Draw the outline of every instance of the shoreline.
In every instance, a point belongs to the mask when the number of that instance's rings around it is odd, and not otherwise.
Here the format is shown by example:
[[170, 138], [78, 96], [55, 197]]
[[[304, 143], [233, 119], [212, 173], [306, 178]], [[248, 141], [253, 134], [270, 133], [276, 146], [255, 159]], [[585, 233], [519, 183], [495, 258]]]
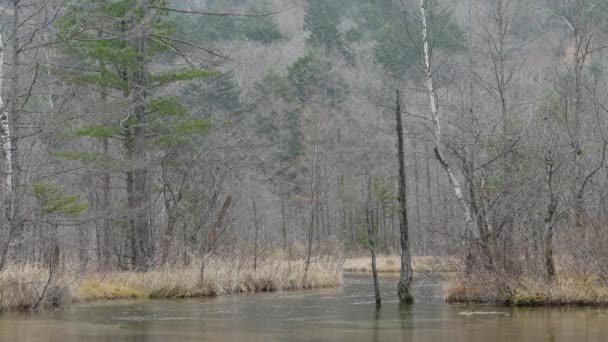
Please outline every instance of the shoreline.
[[476, 305], [491, 305], [513, 307], [599, 307], [608, 306], [608, 287], [593, 279], [588, 279], [575, 275], [563, 275], [558, 283], [549, 283], [543, 278], [527, 278], [513, 284], [505, 285], [487, 275], [473, 277], [466, 279], [462, 275], [445, 284], [445, 301], [449, 304]]
[[[507, 277], [500, 278], [491, 274], [477, 274], [466, 280], [462, 272], [461, 264], [458, 259], [432, 256], [413, 257], [413, 272], [418, 273], [439, 273], [450, 274], [443, 284], [443, 300], [450, 305], [485, 305], [507, 307], [608, 307], [608, 286], [601, 284], [598, 280], [580, 275], [568, 274], [560, 274], [560, 282], [556, 284], [549, 284], [542, 278], [528, 278], [522, 279], [517, 282], [509, 282]], [[353, 274], [372, 274], [370, 257], [348, 258], [344, 263], [343, 272]], [[377, 260], [379, 275], [398, 277], [400, 270], [399, 264], [400, 260], [398, 256], [379, 256]]]
[[[0, 312], [27, 311], [38, 309], [61, 309], [76, 304], [121, 300], [168, 300], [202, 298], [212, 298], [260, 293], [273, 293], [316, 289], [335, 288], [343, 285], [343, 274], [370, 274], [362, 264], [363, 258], [353, 258], [344, 262], [312, 263], [305, 279], [303, 263], [299, 261], [288, 262], [280, 261], [266, 262], [255, 271], [250, 267], [235, 267], [234, 263], [214, 259], [205, 267], [205, 278], [200, 282], [200, 265], [157, 269], [146, 272], [130, 272], [89, 273], [63, 272], [48, 280], [48, 270], [29, 266], [14, 267], [0, 273]], [[443, 260], [437, 257], [415, 257], [415, 273], [443, 273], [451, 275], [443, 279], [443, 299], [447, 305], [519, 307], [599, 307], [608, 306], [608, 287], [596, 280], [570, 275], [560, 275], [560, 283], [550, 284], [540, 278], [526, 278], [517, 283], [503, 284], [493, 274], [478, 274], [465, 278], [458, 269], [445, 267], [454, 264], [453, 259]], [[388, 267], [379, 272], [382, 276], [398, 276], [399, 267], [393, 263], [396, 257], [379, 257], [379, 268]]]
[[112, 300], [149, 300], [200, 298], [211, 298], [251, 293], [282, 292], [312, 289], [334, 288], [341, 285], [343, 273], [338, 263], [311, 264], [305, 277], [303, 262], [270, 262], [260, 266], [255, 271], [251, 268], [234, 268], [232, 263], [221, 261], [209, 262], [205, 269], [205, 277], [200, 281], [200, 265], [174, 268], [165, 268], [142, 272], [76, 273], [64, 272], [49, 280], [47, 270], [30, 266], [9, 269], [0, 274], [0, 312], [23, 311], [30, 311], [38, 309], [60, 309], [68, 307], [72, 304], [97, 302]]
[[[462, 269], [461, 263], [458, 259], [449, 257], [427, 256], [416, 256], [412, 258], [412, 268], [414, 272], [427, 272], [448, 273], [457, 272]], [[372, 273], [370, 257], [357, 257], [355, 258], [349, 258], [344, 261], [343, 272], [354, 273]], [[400, 256], [390, 255], [392, 256], [377, 256], [377, 270], [379, 274], [396, 274], [400, 273]]]

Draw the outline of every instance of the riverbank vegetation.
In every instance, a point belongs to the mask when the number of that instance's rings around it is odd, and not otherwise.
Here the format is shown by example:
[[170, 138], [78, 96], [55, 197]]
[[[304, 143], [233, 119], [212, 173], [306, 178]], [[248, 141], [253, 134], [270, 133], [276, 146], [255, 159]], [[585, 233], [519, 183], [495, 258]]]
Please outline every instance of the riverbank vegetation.
[[[462, 269], [462, 262], [456, 258], [450, 257], [424, 256], [414, 256], [412, 259], [412, 270], [415, 272], [456, 272]], [[343, 268], [344, 272], [365, 273], [372, 273], [371, 263], [369, 257], [361, 257], [359, 258], [350, 258], [345, 260]], [[400, 256], [377, 256], [377, 271], [380, 273], [400, 273]]]
[[562, 306], [575, 305], [604, 306], [608, 305], [607, 259], [606, 236], [599, 228], [586, 228], [588, 235], [592, 230], [595, 241], [588, 241], [584, 234], [572, 233], [565, 231], [560, 232], [559, 239], [563, 244], [559, 254], [553, 256], [555, 271], [554, 275], [546, 271], [546, 255], [533, 254], [533, 245], [526, 255], [536, 258], [532, 260], [521, 259], [517, 264], [512, 264], [509, 268], [499, 265], [478, 264], [467, 272], [462, 271], [445, 284], [445, 300], [450, 303], [492, 303], [519, 306]]
[[510, 284], [498, 283], [505, 280], [489, 275], [480, 275], [458, 278], [448, 282], [445, 288], [447, 302], [454, 304], [491, 304], [521, 306], [608, 306], [608, 287], [598, 279], [586, 278], [582, 275], [570, 274], [560, 276], [560, 283], [547, 283], [545, 279], [531, 278], [520, 279]]
[[50, 276], [47, 268], [12, 266], [0, 274], [0, 311], [22, 311], [40, 308], [67, 308], [71, 303], [126, 299], [174, 299], [212, 297], [250, 293], [286, 291], [335, 287], [340, 286], [342, 282], [342, 273], [339, 262], [328, 261], [312, 263], [306, 270], [304, 261], [265, 261], [255, 270], [250, 266], [218, 259], [207, 260], [203, 279], [201, 279], [200, 262], [188, 266], [159, 268], [144, 272], [74, 273], [68, 271]]

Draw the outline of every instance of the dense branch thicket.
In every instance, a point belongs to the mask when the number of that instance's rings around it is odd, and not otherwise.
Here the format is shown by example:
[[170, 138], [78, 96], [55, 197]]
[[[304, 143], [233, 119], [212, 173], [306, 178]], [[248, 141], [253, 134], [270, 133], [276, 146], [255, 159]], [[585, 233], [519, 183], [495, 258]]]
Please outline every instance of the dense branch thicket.
[[[10, 265], [34, 264], [53, 270], [141, 271], [163, 266], [203, 263], [213, 257], [246, 258], [253, 268], [270, 259], [305, 260], [304, 277], [310, 265], [343, 249], [352, 254], [367, 251], [372, 236], [376, 253], [398, 253], [401, 222], [409, 218], [409, 241], [412, 255], [448, 255], [466, 260], [466, 273], [488, 272], [514, 281], [528, 276], [556, 283], [567, 266], [608, 284], [605, 222], [608, 217], [608, 169], [605, 162], [608, 143], [608, 3], [588, 0], [498, 0], [494, 1], [392, 0], [266, 0], [165, 1], [157, 0], [12, 0], [1, 4], [2, 37], [1, 186], [0, 270]], [[395, 89], [402, 90], [406, 186], [400, 186], [395, 139]], [[399, 188], [407, 188], [407, 217], [400, 206]]]

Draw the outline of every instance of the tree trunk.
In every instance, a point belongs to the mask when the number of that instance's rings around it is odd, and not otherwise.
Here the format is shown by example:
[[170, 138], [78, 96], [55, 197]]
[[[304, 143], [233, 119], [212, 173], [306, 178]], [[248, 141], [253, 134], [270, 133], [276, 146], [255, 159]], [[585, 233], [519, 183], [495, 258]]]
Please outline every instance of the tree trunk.
[[338, 182], [340, 199], [341, 203], [340, 212], [342, 237], [343, 235], [346, 239], [347, 234], [347, 212], [345, 195], [344, 176], [345, 175], [339, 175], [338, 178], [339, 178]]
[[392, 251], [395, 252], [398, 250], [397, 241], [398, 241], [397, 236], [395, 220], [395, 212], [393, 211], [392, 210], [390, 219], [391, 229], [391, 239], [392, 243], [391, 248], [392, 246]]
[[507, 101], [508, 84], [510, 79], [506, 74], [505, 67], [506, 62], [505, 49], [505, 41], [508, 39], [506, 29], [508, 19], [504, 11], [503, 0], [496, 1], [496, 14], [494, 19], [498, 29], [496, 43], [492, 44], [495, 56], [492, 57], [496, 62], [494, 65], [495, 78], [497, 83], [496, 87], [499, 97], [501, 116], [501, 126], [502, 136], [504, 140], [502, 146], [504, 157], [502, 161], [503, 175], [504, 180], [503, 193], [505, 200], [504, 224], [502, 229], [502, 233], [504, 246], [502, 256], [504, 269], [512, 271], [514, 266], [513, 260], [514, 254], [514, 226], [513, 222], [514, 208], [513, 201], [511, 198], [512, 189], [514, 185], [513, 168], [515, 160], [512, 152], [511, 127], [511, 121]]
[[138, 67], [134, 77], [133, 101], [136, 123], [133, 128], [133, 149], [135, 168], [133, 175], [133, 189], [134, 193], [132, 206], [135, 210], [134, 228], [135, 256], [135, 268], [142, 270], [147, 270], [152, 266], [153, 252], [150, 223], [148, 218], [150, 209], [149, 176], [146, 157], [146, 102], [148, 83], [147, 57], [148, 49], [148, 30], [150, 17], [147, 0], [139, 0], [139, 5], [144, 11], [144, 15], [139, 24], [138, 36], [135, 40], [138, 53]]
[[410, 288], [413, 276], [412, 271], [409, 233], [407, 209], [407, 198], [405, 162], [404, 160], [405, 156], [403, 134], [403, 129], [401, 103], [401, 99], [399, 89], [396, 92], [397, 97], [396, 102], [396, 131], [398, 151], [399, 175], [399, 190], [398, 194], [399, 204], [400, 234], [401, 256], [401, 266], [400, 279], [398, 285], [398, 296], [401, 304], [408, 304], [413, 302], [413, 298], [410, 292]]
[[78, 233], [79, 247], [78, 255], [79, 259], [79, 267], [81, 272], [85, 271], [88, 265], [89, 261], [89, 256], [87, 250], [88, 250], [87, 246], [88, 242], [86, 231], [83, 226], [77, 229]]
[[467, 203], [463, 195], [461, 186], [450, 166], [443, 154], [441, 148], [441, 138], [442, 130], [438, 110], [438, 102], [432, 74], [433, 72], [431, 63], [430, 46], [428, 39], [428, 31], [426, 15], [426, 0], [420, 0], [420, 12], [422, 23], [422, 30], [424, 57], [424, 62], [427, 85], [427, 92], [431, 108], [432, 120], [434, 124], [434, 129], [433, 133], [435, 146], [434, 150], [436, 158], [442, 166], [447, 175], [454, 192], [464, 213], [464, 217], [468, 227], [469, 227], [473, 220]]
[[[583, 155], [580, 132], [581, 130], [582, 105], [583, 97], [582, 99], [584, 84], [583, 86], [584, 71], [585, 65], [588, 55], [588, 49], [591, 42], [591, 35], [589, 41], [585, 41], [585, 36], [583, 28], [578, 25], [582, 25], [578, 20], [573, 28], [573, 33], [575, 41], [576, 51], [573, 68], [574, 76], [574, 102], [573, 125], [571, 133], [571, 138], [573, 150], [573, 157], [575, 165], [575, 176], [576, 182], [574, 186], [577, 196], [575, 196], [574, 215], [575, 227], [580, 230], [583, 230], [584, 220], [584, 197], [586, 184], [583, 183], [584, 176]], [[581, 186], [580, 193], [575, 189], [579, 186]], [[582, 14], [578, 11], [577, 16]], [[578, 8], [579, 11], [583, 8]]]
[[162, 246], [161, 264], [165, 265], [168, 261], [171, 250], [172, 243], [175, 239], [176, 214], [173, 210], [176, 210], [174, 206], [173, 207], [168, 203], [168, 200], [165, 200], [165, 209], [167, 212], [167, 226], [166, 231], [163, 237]]
[[58, 229], [59, 231], [59, 226], [56, 224], [52, 224], [52, 233], [51, 242], [49, 246], [50, 250], [49, 251], [49, 262], [50, 266], [53, 270], [57, 270], [59, 266], [61, 257], [60, 253], [59, 234]]
[[555, 165], [550, 151], [548, 151], [545, 160], [545, 164], [547, 188], [549, 195], [549, 202], [547, 208], [547, 212], [544, 221], [544, 252], [545, 262], [547, 281], [551, 283], [557, 283], [557, 277], [553, 253], [553, 240], [555, 219], [558, 202], [558, 198], [555, 193], [555, 190], [553, 186], [553, 182], [555, 171]]
[[254, 227], [254, 255], [253, 264], [254, 272], [257, 271], [258, 259], [258, 237], [259, 229], [258, 218], [256, 201], [252, 200], [253, 219]]
[[[101, 240], [101, 268], [106, 271], [110, 269], [111, 257], [110, 251], [113, 244], [111, 228], [112, 229], [110, 218], [105, 217], [102, 219]], [[105, 215], [109, 215], [111, 208], [111, 177], [110, 172], [105, 171], [103, 175], [102, 205]], [[109, 156], [108, 138], [105, 138], [103, 142], [103, 150], [104, 156]]]
[[[425, 164], [426, 180], [427, 202], [427, 218], [426, 222], [428, 227], [434, 228], [435, 221], [434, 218], [433, 197], [431, 185], [431, 175], [430, 164], [429, 159], [431, 155], [430, 151], [428, 149], [428, 143], [426, 142], [424, 143], [425, 149]], [[425, 241], [423, 249], [425, 256], [428, 252], [428, 246], [427, 242], [429, 238], [428, 234], [425, 234]]]
[[[13, 5], [13, 26], [11, 34], [12, 50], [12, 66], [10, 74], [10, 89], [6, 105], [0, 100], [3, 112], [0, 116], [0, 137], [2, 148], [3, 163], [2, 176], [5, 210], [3, 214], [7, 233], [7, 238], [2, 249], [0, 257], [0, 270], [4, 269], [8, 262], [9, 251], [12, 244], [17, 259], [21, 259], [18, 254], [23, 252], [23, 223], [18, 222], [20, 199], [17, 190], [20, 182], [19, 178], [18, 151], [17, 143], [18, 139], [18, 93], [20, 78], [19, 68], [21, 56], [19, 39], [20, 17], [20, 9], [19, 0], [14, 0]], [[4, 46], [0, 41], [1, 56], [0, 77], [4, 75]], [[0, 83], [0, 92], [2, 87]]]
[[283, 186], [281, 183], [280, 187], [280, 191], [281, 211], [281, 225], [282, 241], [283, 253], [287, 253], [288, 248], [287, 245], [288, 245], [287, 228], [286, 218], [285, 207], [286, 196], [284, 194]]
[[555, 197], [552, 192], [550, 195], [550, 202], [547, 209], [547, 214], [544, 221], [544, 252], [545, 262], [547, 281], [550, 283], [557, 283], [557, 276], [555, 267], [553, 245], [554, 227], [556, 210], [557, 208], [557, 202]]
[[421, 243], [420, 239], [423, 234], [421, 230], [420, 207], [421, 207], [420, 198], [420, 178], [418, 164], [417, 160], [418, 148], [418, 144], [417, 139], [415, 136], [412, 140], [412, 160], [414, 172], [414, 190], [416, 202], [415, 205], [416, 215], [416, 219], [415, 224], [417, 235], [416, 240], [416, 247], [420, 248]]
[[[12, 140], [10, 126], [9, 112], [6, 109], [0, 116], [0, 142], [2, 149], [2, 168], [1, 173], [2, 181], [2, 198], [4, 210], [3, 215], [3, 221], [4, 225], [0, 227], [7, 238], [1, 247], [0, 264], [0, 272], [5, 268], [9, 247], [11, 243], [11, 233], [13, 230], [13, 196], [14, 192], [13, 185], [12, 146]], [[2, 97], [2, 83], [4, 67], [4, 48], [2, 38], [0, 34], [0, 107], [4, 108], [4, 103]]]
[[554, 227], [552, 213], [547, 213], [549, 214], [545, 220], [545, 227], [544, 246], [545, 262], [547, 281], [551, 283], [557, 283], [557, 278], [554, 259], [553, 252], [553, 243]]
[[[387, 226], [387, 202], [384, 198], [381, 203], [382, 215], [382, 227], [383, 239], [383, 243], [382, 247], [386, 250], [386, 252], [390, 254], [389, 238], [388, 236], [389, 230]], [[381, 179], [382, 188], [385, 189], [386, 185], [385, 184], [385, 179], [383, 176]]]
[[228, 196], [218, 214], [218, 216], [209, 233], [206, 239], [201, 238], [200, 253], [201, 262], [200, 275], [199, 282], [202, 286], [204, 282], [204, 272], [208, 255], [212, 253], [218, 242], [222, 232], [221, 229], [229, 208], [232, 201], [232, 197]]
[[317, 177], [314, 176], [318, 173], [317, 149], [318, 147], [315, 140], [312, 156], [312, 160], [310, 182], [311, 201], [310, 210], [310, 220], [308, 229], [307, 244], [307, 251], [305, 263], [304, 278], [305, 283], [311, 261], [315, 229], [315, 224], [318, 219], [318, 188]]
[[[133, 171], [126, 171], [127, 202], [130, 216], [128, 225], [127, 234], [128, 235], [125, 239], [125, 249], [130, 251], [131, 268], [136, 268], [136, 261], [138, 258], [136, 244], [137, 244], [136, 225], [136, 221], [133, 212], [137, 210], [135, 199], [136, 198], [135, 194], [133, 176]], [[128, 131], [125, 141], [129, 161], [134, 159], [132, 138], [132, 134]]]
[[[471, 229], [473, 222], [473, 218], [470, 211], [469, 206], [464, 197], [460, 183], [451, 168], [441, 149], [442, 129], [438, 109], [438, 102], [432, 72], [431, 55], [426, 15], [426, 0], [420, 0], [420, 15], [422, 23], [423, 53], [424, 51], [424, 63], [427, 85], [427, 92], [429, 99], [431, 111], [431, 115], [434, 126], [433, 136], [434, 138], [434, 150], [436, 158], [439, 162], [447, 175], [451, 186], [458, 200], [460, 206], [464, 215], [466, 230], [465, 234], [468, 240], [472, 239]], [[466, 262], [467, 273], [469, 272], [470, 262]], [[470, 247], [466, 260], [470, 259]]]
[[[372, 205], [372, 182], [371, 175], [368, 174], [367, 179], [367, 198], [365, 211], [366, 213], [367, 229], [369, 244], [371, 258], [372, 272], [374, 287], [374, 292], [376, 305], [377, 309], [381, 307], [381, 298], [378, 277], [377, 273], [376, 256], [377, 227], [371, 207]], [[376, 218], [378, 213], [376, 211]]]
[[[494, 269], [493, 247], [495, 242], [492, 232], [487, 224], [487, 218], [483, 206], [483, 200], [481, 195], [481, 191], [477, 191], [474, 175], [474, 161], [470, 159], [465, 161], [463, 168], [464, 176], [469, 194], [470, 211], [474, 218], [479, 238], [477, 241], [480, 245], [483, 253], [486, 257], [484, 265], [486, 269], [490, 270]], [[467, 260], [466, 267], [468, 273], [473, 266], [473, 249], [476, 242], [470, 231], [467, 231], [467, 243], [468, 243], [466, 259]]]
[[9, 118], [12, 127], [11, 142], [12, 151], [11, 155], [13, 172], [13, 213], [14, 235], [12, 239], [15, 243], [15, 259], [23, 261], [20, 254], [24, 251], [23, 242], [24, 224], [20, 222], [21, 208], [21, 194], [18, 192], [21, 180], [20, 177], [19, 152], [18, 146], [19, 132], [19, 87], [21, 76], [21, 72], [20, 68], [21, 62], [21, 51], [19, 35], [19, 28], [21, 27], [20, 16], [21, 9], [20, 0], [14, 0], [13, 17], [14, 25], [12, 35], [12, 47], [13, 63], [11, 77], [11, 88], [8, 100], [8, 106]]

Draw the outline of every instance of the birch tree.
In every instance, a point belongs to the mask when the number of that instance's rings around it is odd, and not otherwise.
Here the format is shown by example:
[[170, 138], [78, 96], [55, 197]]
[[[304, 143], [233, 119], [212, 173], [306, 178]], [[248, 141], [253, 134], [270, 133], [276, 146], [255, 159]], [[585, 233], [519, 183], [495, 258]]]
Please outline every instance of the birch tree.
[[0, 227], [5, 238], [0, 250], [0, 271], [3, 270], [6, 264], [6, 259], [11, 239], [13, 228], [13, 212], [12, 208], [13, 194], [13, 178], [12, 155], [12, 140], [10, 129], [9, 111], [4, 107], [4, 103], [2, 99], [2, 85], [4, 66], [4, 45], [2, 39], [2, 35], [0, 35], [0, 105], [3, 111], [0, 115], [0, 141], [2, 148], [2, 179], [3, 221], [4, 225]]
[[[461, 183], [456, 176], [444, 154], [442, 144], [442, 123], [438, 107], [439, 105], [433, 77], [432, 52], [429, 42], [429, 37], [427, 20], [426, 16], [427, 8], [427, 0], [420, 0], [420, 17], [422, 25], [423, 65], [423, 69], [425, 76], [427, 93], [433, 126], [433, 140], [435, 157], [441, 165], [449, 180], [449, 182], [461, 208], [466, 226], [466, 236], [471, 244], [472, 236], [471, 228], [473, 224], [473, 218], [470, 211], [469, 206], [463, 194]], [[470, 270], [472, 261], [472, 247], [469, 245], [467, 254], [466, 267], [467, 271]]]
[[428, 26], [426, 17], [427, 5], [427, 0], [420, 0], [420, 17], [422, 25], [422, 35], [424, 71], [426, 82], [426, 86], [432, 121], [434, 125], [433, 135], [434, 141], [434, 149], [435, 155], [447, 175], [453, 190], [461, 207], [465, 221], [469, 226], [473, 221], [473, 219], [466, 201], [464, 197], [461, 185], [444, 155], [442, 148], [442, 124], [440, 114], [438, 108], [439, 105], [433, 77], [432, 52], [429, 42]]

